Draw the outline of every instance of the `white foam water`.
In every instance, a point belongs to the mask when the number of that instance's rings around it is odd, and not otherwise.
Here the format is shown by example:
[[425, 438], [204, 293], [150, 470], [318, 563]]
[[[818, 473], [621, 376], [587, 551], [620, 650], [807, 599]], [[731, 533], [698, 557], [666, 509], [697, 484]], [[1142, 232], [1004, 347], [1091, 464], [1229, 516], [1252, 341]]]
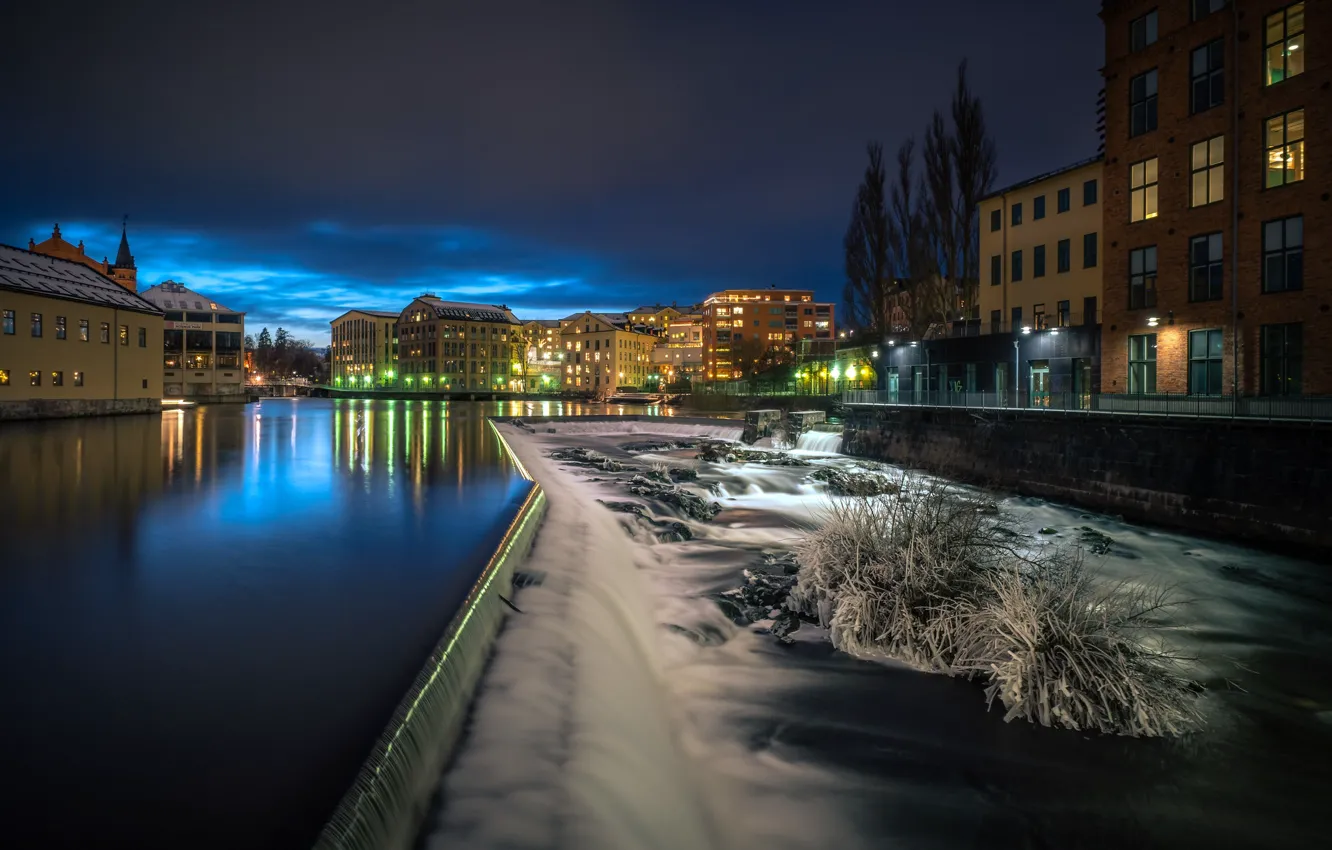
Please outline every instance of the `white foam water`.
[[842, 446], [843, 438], [841, 433], [816, 431], [809, 431], [800, 435], [795, 446], [796, 450], [834, 454], [840, 453]]

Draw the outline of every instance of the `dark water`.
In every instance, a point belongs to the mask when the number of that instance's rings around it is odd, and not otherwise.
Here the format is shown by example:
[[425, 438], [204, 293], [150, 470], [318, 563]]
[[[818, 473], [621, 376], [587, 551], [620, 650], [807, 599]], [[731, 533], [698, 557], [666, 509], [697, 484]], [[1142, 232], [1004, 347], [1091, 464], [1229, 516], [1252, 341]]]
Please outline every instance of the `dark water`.
[[524, 411], [521, 405], [306, 400], [196, 408], [148, 416], [0, 426], [0, 762], [6, 774], [0, 808], [8, 847], [308, 848], [350, 782], [530, 486], [512, 468], [484, 417], [495, 414], [572, 412], [555, 404]]

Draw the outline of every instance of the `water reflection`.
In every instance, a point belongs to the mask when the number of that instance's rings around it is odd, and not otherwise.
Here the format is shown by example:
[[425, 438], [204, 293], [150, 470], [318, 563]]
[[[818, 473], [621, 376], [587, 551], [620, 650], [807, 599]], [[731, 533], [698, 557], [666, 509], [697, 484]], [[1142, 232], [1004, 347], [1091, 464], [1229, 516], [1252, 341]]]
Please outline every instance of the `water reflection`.
[[21, 824], [18, 846], [309, 847], [530, 485], [514, 473], [485, 417], [518, 413], [513, 405], [375, 401], [272, 400], [248, 406], [200, 407], [155, 415], [0, 427], [0, 509], [7, 520], [0, 563], [0, 743], [22, 790], [0, 803], [7, 824]]

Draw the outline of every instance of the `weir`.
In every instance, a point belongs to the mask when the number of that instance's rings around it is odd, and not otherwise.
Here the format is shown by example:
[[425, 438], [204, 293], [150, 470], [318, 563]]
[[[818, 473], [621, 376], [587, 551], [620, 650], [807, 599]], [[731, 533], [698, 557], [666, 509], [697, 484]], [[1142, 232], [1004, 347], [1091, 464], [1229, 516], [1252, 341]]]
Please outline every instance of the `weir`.
[[411, 847], [444, 766], [461, 735], [471, 701], [507, 609], [500, 595], [511, 593], [514, 567], [527, 556], [546, 509], [546, 496], [491, 422], [487, 423], [521, 476], [532, 483], [532, 487], [494, 552], [380, 736], [354, 782], [335, 809], [315, 844], [316, 850], [386, 850]]
[[795, 448], [801, 450], [836, 454], [841, 452], [843, 437], [840, 431], [832, 432], [811, 430], [799, 435]]

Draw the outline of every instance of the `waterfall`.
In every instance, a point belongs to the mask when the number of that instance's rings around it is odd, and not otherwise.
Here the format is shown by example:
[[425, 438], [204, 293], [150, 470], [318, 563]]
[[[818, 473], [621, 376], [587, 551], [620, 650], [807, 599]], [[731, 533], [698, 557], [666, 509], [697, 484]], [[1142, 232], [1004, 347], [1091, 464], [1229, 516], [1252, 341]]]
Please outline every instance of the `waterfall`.
[[796, 449], [806, 451], [835, 454], [840, 453], [843, 439], [842, 434], [835, 432], [809, 431], [800, 435], [796, 444]]

